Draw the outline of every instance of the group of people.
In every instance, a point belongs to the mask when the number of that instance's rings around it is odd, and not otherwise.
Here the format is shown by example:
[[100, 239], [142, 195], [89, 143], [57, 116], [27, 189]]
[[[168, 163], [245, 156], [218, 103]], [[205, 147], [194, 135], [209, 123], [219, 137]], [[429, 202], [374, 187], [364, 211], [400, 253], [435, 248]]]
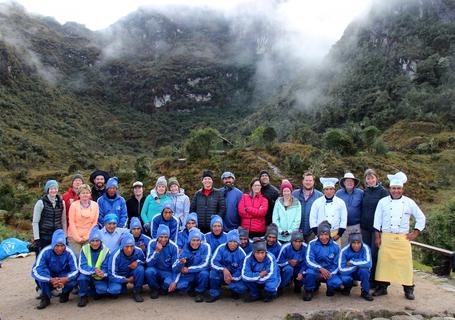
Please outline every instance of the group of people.
[[[274, 299], [287, 287], [292, 287], [295, 293], [302, 293], [304, 301], [310, 301], [322, 283], [326, 284], [326, 295], [331, 296], [338, 292], [348, 296], [353, 286], [360, 280], [361, 297], [371, 302], [374, 296], [387, 295], [387, 287], [392, 283], [402, 284], [406, 299], [414, 300], [414, 288], [410, 239], [414, 240], [425, 227], [425, 216], [413, 200], [403, 195], [407, 176], [401, 172], [389, 176], [389, 192], [382, 186], [375, 171], [369, 168], [365, 173], [365, 189], [359, 189], [360, 180], [348, 172], [340, 179], [321, 176], [322, 192], [315, 189], [315, 177], [310, 171], [303, 174], [301, 186], [297, 191], [288, 180], [283, 180], [279, 189], [271, 184], [269, 172], [263, 170], [251, 180], [249, 192], [244, 193], [235, 186], [235, 175], [231, 172], [225, 172], [220, 176], [223, 185], [220, 189], [214, 188], [214, 177], [211, 171], [204, 171], [201, 177], [202, 188], [196, 192], [190, 201], [176, 178], [159, 177], [149, 195], [145, 198], [143, 182], [137, 181], [132, 184], [133, 194], [127, 201], [118, 194], [118, 179], [101, 170], [97, 170], [90, 175], [91, 188], [79, 173], [74, 175], [69, 189], [60, 197], [57, 180], [49, 180], [44, 187], [45, 195], [35, 204], [33, 216], [33, 236], [39, 252], [31, 273], [36, 282], [40, 300], [38, 310], [47, 307], [53, 294], [58, 294], [62, 303], [67, 302], [71, 291], [79, 292], [79, 307], [87, 306], [89, 295], [96, 300], [105, 296], [115, 298], [127, 291], [127, 285], [131, 283], [133, 299], [137, 302], [144, 301], [141, 294], [144, 284], [149, 285], [151, 299], [177, 291], [186, 292], [195, 297], [195, 302], [214, 302], [220, 298], [223, 284], [231, 292], [232, 298], [237, 299], [244, 294], [246, 302], [261, 300], [268, 303]], [[410, 232], [410, 216], [415, 218], [415, 225]]]

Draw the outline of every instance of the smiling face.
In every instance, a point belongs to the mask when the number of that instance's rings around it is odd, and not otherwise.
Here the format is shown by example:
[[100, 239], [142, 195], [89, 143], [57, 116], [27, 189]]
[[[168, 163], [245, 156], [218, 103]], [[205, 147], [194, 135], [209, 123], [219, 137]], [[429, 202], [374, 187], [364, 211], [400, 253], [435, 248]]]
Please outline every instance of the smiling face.
[[268, 236], [267, 234], [266, 241], [268, 246], [270, 246], [274, 245], [277, 241], [277, 236], [270, 234]]
[[167, 187], [164, 185], [158, 185], [156, 186], [156, 190], [159, 196], [160, 195], [164, 195], [164, 194], [166, 191]]
[[112, 188], [108, 188], [106, 191], [107, 195], [112, 198], [113, 196], [114, 198], [117, 192], [117, 189], [114, 187], [110, 187]]
[[214, 223], [212, 227], [212, 233], [215, 235], [220, 235], [222, 231], [222, 227], [221, 223]]
[[330, 234], [328, 233], [320, 233], [322, 234], [318, 235], [319, 240], [323, 245], [324, 243], [324, 245], [328, 243], [330, 239]]
[[248, 246], [249, 242], [249, 241], [248, 237], [240, 237], [240, 244], [242, 248], [244, 248]]
[[312, 190], [314, 187], [314, 177], [312, 175], [308, 175], [303, 178], [302, 183], [303, 188], [308, 191]]
[[83, 201], [84, 203], [89, 201], [91, 196], [91, 193], [86, 189], [82, 189], [79, 195], [79, 197], [82, 203]]
[[165, 208], [163, 211], [162, 215], [164, 220], [167, 221], [169, 221], [171, 218], [173, 214], [172, 210], [168, 208]]
[[331, 197], [332, 199], [335, 194], [336, 189], [333, 187], [327, 187], [323, 189], [323, 192], [326, 197], [330, 199]]
[[234, 241], [229, 241], [227, 245], [228, 245], [228, 249], [231, 251], [235, 251], [237, 249], [238, 245], [238, 243]]
[[368, 187], [373, 187], [377, 185], [378, 180], [376, 176], [369, 174], [371, 175], [367, 175], [365, 179]]
[[111, 223], [107, 223], [105, 226], [106, 230], [110, 233], [114, 232], [116, 228], [117, 224], [114, 222], [109, 222]]
[[175, 184], [172, 184], [170, 187], [170, 192], [173, 194], [177, 194], [179, 191], [179, 186]]
[[95, 187], [99, 189], [103, 187], [105, 183], [105, 179], [104, 176], [100, 175], [99, 175], [95, 177], [94, 181]]
[[201, 243], [201, 239], [197, 238], [192, 238], [190, 241], [190, 247], [194, 250], [198, 249], [200, 247]]
[[292, 191], [288, 188], [284, 188], [282, 192], [284, 198], [290, 198], [292, 193]]
[[77, 191], [78, 189], [83, 183], [82, 179], [78, 178], [77, 178], [73, 180], [72, 185], [73, 190]]
[[355, 185], [355, 181], [352, 179], [349, 178], [344, 180], [344, 184], [346, 191], [350, 192], [354, 189]]
[[53, 250], [55, 254], [59, 256], [62, 255], [65, 250], [66, 246], [63, 244], [57, 244], [58, 245], [54, 246], [54, 249]]
[[54, 198], [54, 196], [55, 198], [58, 192], [58, 187], [50, 187], [48, 190], [48, 194], [52, 197]]
[[399, 199], [403, 195], [404, 189], [403, 187], [399, 186], [390, 186], [390, 188], [389, 190], [392, 198], [395, 199]]
[[97, 250], [99, 249], [101, 245], [101, 241], [97, 239], [90, 241], [90, 245], [93, 250]]
[[189, 230], [194, 227], [196, 226], [196, 222], [193, 220], [189, 220], [186, 224], [186, 229]]
[[166, 235], [161, 235], [158, 237], [158, 241], [163, 247], [166, 246], [169, 240], [169, 237]]
[[133, 192], [136, 197], [142, 197], [143, 195], [143, 187], [139, 186], [135, 186], [133, 189]]
[[270, 178], [268, 174], [262, 174], [260, 177], [260, 181], [262, 185], [263, 186], [267, 186], [270, 182]]
[[252, 186], [251, 189], [254, 194], [258, 194], [261, 190], [262, 185], [261, 185], [260, 181], [255, 181]]
[[213, 181], [211, 177], [204, 177], [202, 180], [202, 182], [204, 189], [208, 189], [206, 190], [212, 189], [213, 185]]
[[232, 186], [233, 186], [234, 182], [234, 178], [232, 177], [225, 177], [227, 178], [223, 178], [223, 183], [224, 185], [229, 187]]

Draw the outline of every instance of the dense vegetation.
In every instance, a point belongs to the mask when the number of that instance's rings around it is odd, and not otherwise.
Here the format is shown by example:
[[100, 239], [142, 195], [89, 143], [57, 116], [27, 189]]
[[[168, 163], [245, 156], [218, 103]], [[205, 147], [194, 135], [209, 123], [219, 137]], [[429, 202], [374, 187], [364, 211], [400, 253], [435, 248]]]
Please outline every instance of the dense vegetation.
[[[75, 23], [59, 24], [53, 19], [30, 15], [17, 5], [0, 3], [0, 208], [5, 226], [0, 226], [0, 236], [30, 229], [32, 206], [47, 178], [57, 178], [65, 189], [72, 173], [79, 171], [87, 175], [95, 168], [103, 168], [120, 177], [123, 195], [127, 195], [131, 181], [141, 179], [150, 188], [159, 175], [176, 176], [190, 195], [199, 187], [198, 176], [203, 169], [210, 168], [218, 175], [228, 168], [236, 173], [238, 185], [245, 191], [252, 176], [273, 164], [297, 186], [302, 171], [310, 169], [317, 175], [340, 175], [349, 170], [359, 177], [367, 167], [375, 167], [384, 179], [387, 173], [403, 170], [410, 176], [407, 190], [431, 215], [428, 234], [422, 239], [433, 244], [454, 249], [448, 238], [451, 215], [438, 212], [453, 212], [453, 205], [443, 206], [454, 195], [455, 173], [455, 7], [452, 1], [387, 0], [375, 3], [370, 14], [352, 23], [320, 66], [305, 71], [302, 75], [283, 80], [272, 90], [265, 90], [257, 80], [258, 61], [271, 52], [256, 50], [260, 39], [273, 40], [276, 35], [259, 19], [246, 25], [218, 14], [193, 11], [173, 17], [171, 12], [138, 11], [126, 17], [103, 32], [93, 32]], [[440, 229], [444, 231], [439, 239], [429, 235]], [[278, 184], [281, 177], [273, 172], [273, 183]]]

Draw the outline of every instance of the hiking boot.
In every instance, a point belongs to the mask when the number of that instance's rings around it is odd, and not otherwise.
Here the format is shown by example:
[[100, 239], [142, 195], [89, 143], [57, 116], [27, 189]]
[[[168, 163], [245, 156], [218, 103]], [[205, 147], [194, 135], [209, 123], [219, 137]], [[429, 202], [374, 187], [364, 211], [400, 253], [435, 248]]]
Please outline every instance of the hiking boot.
[[81, 297], [80, 298], [80, 299], [78, 303], [78, 307], [85, 307], [88, 303], [88, 298], [87, 296], [83, 296]]
[[42, 296], [39, 304], [36, 308], [39, 310], [43, 309], [50, 305], [50, 299], [47, 297], [43, 296], [43, 298]]
[[205, 300], [206, 303], [212, 303], [218, 300], [220, 298], [218, 297], [214, 297], [210, 296], [209, 299]]
[[327, 288], [326, 292], [326, 296], [331, 297], [332, 295], [333, 297], [335, 293], [333, 289], [329, 288]]
[[151, 299], [155, 299], [159, 298], [159, 291], [156, 289], [151, 289], [150, 296]]
[[144, 301], [143, 297], [142, 296], [138, 290], [133, 290], [133, 292], [132, 296], [134, 301], [140, 303]]
[[203, 295], [201, 294], [197, 294], [195, 297], [195, 301], [196, 303], [200, 303], [204, 301]]
[[248, 295], [244, 300], [245, 303], [250, 303], [260, 300], [260, 296], [254, 297], [250, 295]]
[[387, 289], [387, 287], [382, 285], [378, 285], [375, 290], [373, 294], [373, 296], [379, 296], [386, 295], [388, 294]]
[[345, 286], [341, 292], [341, 294], [345, 296], [349, 296], [351, 291], [352, 287], [348, 286]]
[[61, 303], [65, 303], [69, 301], [69, 296], [70, 292], [65, 292], [67, 293], [63, 293], [60, 295], [59, 302]]
[[313, 297], [313, 292], [311, 291], [305, 291], [305, 293], [303, 295], [303, 300], [306, 301], [311, 301]]
[[263, 300], [263, 302], [267, 303], [273, 301], [275, 297], [275, 296], [271, 294], [267, 294]]
[[409, 300], [413, 300], [415, 299], [414, 292], [414, 286], [403, 286], [405, 295], [405, 298]]
[[367, 291], [363, 291], [362, 289], [361, 296], [361, 297], [367, 301], [373, 301], [374, 299], [371, 294]]
[[240, 294], [236, 293], [238, 292], [233, 292], [232, 290], [231, 294], [231, 298], [235, 300], [238, 300], [240, 298]]

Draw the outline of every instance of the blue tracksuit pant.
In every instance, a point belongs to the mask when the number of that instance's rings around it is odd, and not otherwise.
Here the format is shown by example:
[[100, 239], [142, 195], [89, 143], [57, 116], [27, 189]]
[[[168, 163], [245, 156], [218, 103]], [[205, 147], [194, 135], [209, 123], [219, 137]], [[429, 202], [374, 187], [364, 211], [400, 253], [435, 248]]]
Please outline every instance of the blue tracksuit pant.
[[[220, 286], [224, 283], [224, 276], [222, 271], [212, 269], [210, 272], [210, 288], [209, 293], [211, 297], [219, 297], [221, 294]], [[231, 281], [231, 283], [227, 285], [229, 289], [238, 294], [242, 294], [246, 292], [247, 288], [245, 284], [242, 280], [237, 280], [239, 281]]]
[[91, 295], [91, 296], [100, 295], [106, 294], [108, 289], [108, 280], [107, 278], [99, 280], [94, 279], [92, 276], [81, 274], [79, 274], [77, 282], [78, 282], [79, 288], [79, 296], [81, 297]]
[[[52, 296], [52, 292], [53, 288], [50, 282], [42, 281], [38, 281], [38, 284], [41, 290], [42, 290], [42, 294], [46, 296], [50, 299]], [[69, 280], [65, 285], [62, 291], [62, 293], [67, 293], [69, 292], [76, 286], [77, 282], [76, 280]]]
[[201, 294], [204, 293], [207, 287], [209, 279], [209, 270], [205, 270], [195, 273], [180, 274], [177, 284], [177, 290], [182, 291], [187, 291], [194, 287], [196, 292]]
[[333, 275], [327, 280], [322, 279], [322, 278], [319, 271], [316, 271], [312, 269], [308, 269], [305, 275], [304, 284], [305, 291], [313, 291], [316, 289], [318, 280], [319, 281], [326, 282], [328, 289], [332, 290], [341, 287], [342, 283], [342, 282], [341, 278], [337, 275]]
[[367, 292], [369, 292], [370, 286], [369, 287], [370, 270], [366, 268], [358, 268], [351, 273], [352, 274], [346, 275], [341, 275], [341, 279], [343, 283], [344, 286], [348, 286], [352, 288], [353, 280], [360, 280], [361, 282], [361, 287], [362, 291]]
[[[144, 282], [144, 268], [142, 265], [138, 265], [135, 269], [131, 270], [131, 268], [128, 273], [125, 277], [127, 278], [131, 276], [135, 277], [134, 278], [134, 289], [139, 291], [142, 287]], [[122, 283], [111, 281], [109, 282], [108, 293], [109, 293], [113, 295], [118, 295], [124, 292], [126, 292], [126, 283]]]
[[293, 267], [290, 265], [285, 265], [285, 266], [281, 268], [281, 283], [279, 287], [283, 288], [290, 284], [293, 279], [294, 281], [296, 286], [300, 288], [303, 286], [303, 280], [300, 281], [296, 280], [296, 278], [300, 272], [300, 268], [298, 267]]
[[167, 290], [169, 286], [173, 281], [174, 279], [174, 275], [172, 271], [166, 271], [160, 270], [154, 267], [148, 267], [145, 271], [145, 278], [147, 283], [151, 289], [157, 289], [161, 288]]

